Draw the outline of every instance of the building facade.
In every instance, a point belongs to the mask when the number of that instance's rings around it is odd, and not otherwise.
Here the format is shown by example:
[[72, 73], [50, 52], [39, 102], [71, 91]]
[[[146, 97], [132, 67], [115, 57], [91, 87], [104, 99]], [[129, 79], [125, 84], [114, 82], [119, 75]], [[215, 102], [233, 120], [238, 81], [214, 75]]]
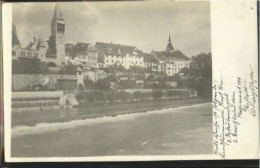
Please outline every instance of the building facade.
[[160, 64], [159, 60], [155, 58], [152, 54], [147, 53], [143, 53], [144, 61], [144, 65], [145, 69], [148, 69], [146, 70], [156, 72], [160, 71], [159, 68], [160, 68]]
[[96, 48], [98, 52], [98, 63], [100, 68], [107, 67], [115, 65], [116, 66], [121, 66], [125, 68], [126, 69], [128, 69], [132, 67], [139, 67], [143, 68], [144, 66], [144, 59], [142, 53], [142, 51], [133, 46], [121, 45], [122, 44], [105, 43], [97, 42], [96, 44]]
[[68, 43], [65, 45], [66, 59], [66, 65], [67, 63], [71, 63], [74, 65], [79, 65], [83, 67], [83, 69], [88, 69], [94, 68], [94, 69], [98, 68], [98, 63], [97, 65], [98, 58], [97, 51], [95, 45], [88, 43], [78, 43], [74, 44]]
[[180, 72], [181, 69], [185, 68], [189, 68], [190, 64], [190, 58], [185, 55], [179, 50], [175, 50], [171, 42], [171, 39], [169, 34], [169, 38], [167, 46], [165, 51], [152, 51], [152, 53], [151, 54], [158, 60], [160, 64], [159, 69], [167, 74], [167, 76], [171, 76], [179, 72]]

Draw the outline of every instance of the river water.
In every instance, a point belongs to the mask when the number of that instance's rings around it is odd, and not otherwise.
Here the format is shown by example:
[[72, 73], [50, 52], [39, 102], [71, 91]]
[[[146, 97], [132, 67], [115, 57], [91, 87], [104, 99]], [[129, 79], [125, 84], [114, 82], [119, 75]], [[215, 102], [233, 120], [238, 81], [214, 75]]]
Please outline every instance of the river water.
[[196, 105], [151, 111], [140, 113], [125, 114], [113, 117], [105, 116], [107, 117], [93, 119], [75, 120], [66, 122], [44, 123], [39, 123], [33, 126], [16, 126], [12, 128], [12, 144], [11, 153], [12, 157], [67, 157], [90, 156], [135, 155], [187, 155], [208, 154], [212, 154], [212, 107], [210, 103]]

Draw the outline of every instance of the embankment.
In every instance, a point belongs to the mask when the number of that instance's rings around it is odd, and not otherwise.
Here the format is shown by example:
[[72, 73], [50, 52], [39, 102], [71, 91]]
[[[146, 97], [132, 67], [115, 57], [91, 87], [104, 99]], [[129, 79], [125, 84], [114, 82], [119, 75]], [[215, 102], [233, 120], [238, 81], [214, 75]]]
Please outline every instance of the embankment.
[[96, 103], [91, 106], [84, 104], [80, 104], [79, 108], [72, 109], [68, 109], [50, 110], [38, 112], [28, 112], [12, 113], [12, 127], [19, 125], [23, 125], [32, 126], [38, 123], [42, 123], [46, 122], [47, 123], [66, 122], [74, 120], [80, 120], [90, 118], [101, 118], [107, 116], [112, 116], [112, 117], [124, 114], [137, 113], [145, 112], [150, 111], [186, 106], [211, 102], [211, 99], [200, 98], [198, 97], [191, 98], [170, 100], [156, 100], [133, 102], [120, 102], [116, 103], [104, 104]]

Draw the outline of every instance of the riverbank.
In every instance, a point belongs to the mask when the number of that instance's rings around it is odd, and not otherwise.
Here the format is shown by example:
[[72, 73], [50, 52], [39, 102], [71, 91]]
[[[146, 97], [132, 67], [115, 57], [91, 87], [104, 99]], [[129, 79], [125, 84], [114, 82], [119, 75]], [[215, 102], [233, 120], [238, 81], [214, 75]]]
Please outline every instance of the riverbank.
[[136, 113], [121, 115], [114, 117], [105, 117], [92, 119], [74, 120], [67, 122], [51, 123], [42, 123], [35, 126], [17, 126], [12, 129], [12, 146], [11, 153], [12, 157], [70, 157], [103, 156], [111, 156], [158, 155], [189, 155], [212, 154], [212, 107], [211, 103], [201, 103], [203, 104], [192, 105], [183, 107], [160, 110], [156, 110], [145, 113]]
[[12, 113], [12, 127], [20, 125], [32, 126], [38, 123], [42, 123], [67, 122], [73, 120], [79, 120], [89, 118], [99, 118], [107, 116], [115, 116], [124, 114], [144, 112], [163, 109], [180, 107], [181, 106], [188, 106], [196, 104], [207, 103], [212, 100], [207, 98], [192, 97], [194, 98], [179, 99], [169, 100], [154, 100], [150, 101], [128, 102], [109, 103], [111, 104], [104, 103], [104, 104], [97, 103], [90, 106], [87, 104], [80, 104], [78, 108], [73, 109], [51, 110], [42, 111], [36, 112], [32, 112], [28, 111], [16, 113]]

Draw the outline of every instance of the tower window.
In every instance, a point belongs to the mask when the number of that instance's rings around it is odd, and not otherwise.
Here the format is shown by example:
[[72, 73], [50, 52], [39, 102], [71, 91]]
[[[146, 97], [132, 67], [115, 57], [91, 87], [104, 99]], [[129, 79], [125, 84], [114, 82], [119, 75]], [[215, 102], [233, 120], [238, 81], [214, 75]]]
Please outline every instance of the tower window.
[[65, 25], [60, 23], [57, 23], [57, 31], [59, 31], [64, 32], [65, 30]]

